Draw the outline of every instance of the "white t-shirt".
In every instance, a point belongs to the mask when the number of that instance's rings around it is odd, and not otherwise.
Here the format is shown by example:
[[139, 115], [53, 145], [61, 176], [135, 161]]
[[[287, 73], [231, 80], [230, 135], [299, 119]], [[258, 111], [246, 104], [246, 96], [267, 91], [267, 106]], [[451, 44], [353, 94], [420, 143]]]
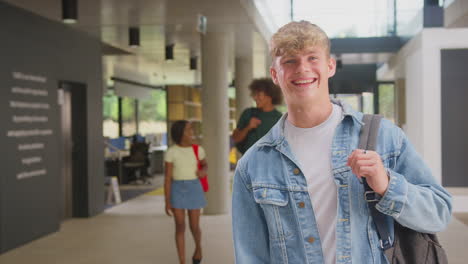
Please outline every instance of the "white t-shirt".
[[288, 121], [285, 122], [285, 135], [288, 142], [294, 155], [297, 159], [307, 181], [308, 192], [311, 200], [321, 240], [324, 257], [324, 263], [336, 263], [336, 233], [337, 201], [337, 189], [332, 172], [331, 157], [331, 148], [335, 130], [342, 119], [342, 109], [333, 103], [333, 109], [331, 114], [326, 121], [317, 126], [310, 128], [297, 128]]
[[[190, 180], [197, 179], [196, 170], [197, 172], [197, 162], [195, 154], [192, 147], [183, 147], [176, 145], [172, 145], [167, 151], [165, 155], [165, 162], [173, 163], [173, 172], [172, 176], [173, 180]], [[205, 159], [205, 151], [200, 145], [198, 149], [199, 159], [201, 160]]]

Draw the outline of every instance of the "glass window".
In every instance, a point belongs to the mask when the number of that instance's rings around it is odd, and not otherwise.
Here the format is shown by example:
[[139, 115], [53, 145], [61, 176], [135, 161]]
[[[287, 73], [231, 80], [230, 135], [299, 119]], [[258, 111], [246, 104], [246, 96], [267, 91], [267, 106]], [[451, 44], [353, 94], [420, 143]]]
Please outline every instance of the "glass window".
[[282, 26], [287, 23], [291, 21], [291, 0], [254, 0], [254, 3], [261, 16], [263, 17], [267, 28], [272, 32], [274, 32]]
[[395, 123], [395, 89], [394, 84], [380, 84], [378, 87], [378, 96], [379, 114], [383, 115], [386, 118], [390, 120]]
[[135, 99], [126, 97], [122, 97], [122, 136], [128, 137], [133, 135], [136, 134], [137, 130], [136, 118], [135, 107]]
[[103, 98], [103, 133], [104, 137], [113, 138], [117, 138], [119, 135], [118, 112], [118, 98], [111, 89]]
[[363, 107], [362, 112], [366, 114], [374, 114], [374, 93], [367, 92], [363, 92], [365, 93], [362, 93], [362, 99]]
[[[388, 1], [361, 0], [351, 1], [320, 1], [296, 0], [294, 3], [294, 21], [306, 20], [318, 25], [327, 33], [330, 38], [360, 37], [383, 36], [387, 35], [388, 25], [388, 17], [393, 14], [388, 10]], [[313, 10], [321, 10], [318, 12], [313, 12]]]
[[150, 98], [143, 100], [139, 100], [138, 109], [139, 124], [138, 125], [139, 130], [139, 134], [147, 138], [147, 142], [148, 141], [155, 145], [165, 145], [165, 138], [167, 131], [167, 114], [166, 91], [162, 90], [152, 90]]
[[402, 36], [412, 36], [420, 32], [423, 28], [423, 14], [422, 10], [424, 6], [424, 1], [420, 0], [407, 1], [405, 0], [397, 0], [397, 35]]
[[[393, 35], [394, 30], [395, 15], [396, 15], [397, 31], [397, 35], [401, 35], [414, 34], [413, 29], [418, 27], [422, 23], [421, 10], [424, 5], [424, 0], [414, 0], [410, 1], [402, 0], [357, 0], [353, 1], [333, 0], [325, 1], [293, 0], [293, 17], [294, 21], [307, 20], [322, 27], [330, 38], [361, 37], [377, 37]], [[275, 32], [280, 27], [287, 23], [291, 20], [291, 0], [254, 0], [255, 5], [264, 19], [267, 27], [271, 32]], [[396, 14], [394, 11], [396, 4]]]
[[361, 99], [361, 95], [359, 94], [334, 94], [336, 95], [331, 95], [332, 98], [338, 99], [350, 105], [354, 110], [358, 111], [362, 111]]
[[149, 99], [141, 100], [139, 102], [139, 111], [138, 115], [139, 119], [139, 133], [142, 135], [158, 133], [165, 133], [167, 129], [166, 123], [167, 113], [166, 96], [166, 92], [162, 90], [153, 90]]

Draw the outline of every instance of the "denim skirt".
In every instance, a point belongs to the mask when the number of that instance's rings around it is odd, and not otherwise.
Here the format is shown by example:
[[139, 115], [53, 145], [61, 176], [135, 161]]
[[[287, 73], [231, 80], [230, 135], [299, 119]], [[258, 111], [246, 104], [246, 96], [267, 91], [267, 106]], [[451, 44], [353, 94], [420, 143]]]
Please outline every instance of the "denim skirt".
[[182, 209], [200, 209], [206, 206], [206, 201], [204, 193], [201, 185], [199, 179], [192, 180], [173, 180], [171, 186], [171, 204], [173, 208]]

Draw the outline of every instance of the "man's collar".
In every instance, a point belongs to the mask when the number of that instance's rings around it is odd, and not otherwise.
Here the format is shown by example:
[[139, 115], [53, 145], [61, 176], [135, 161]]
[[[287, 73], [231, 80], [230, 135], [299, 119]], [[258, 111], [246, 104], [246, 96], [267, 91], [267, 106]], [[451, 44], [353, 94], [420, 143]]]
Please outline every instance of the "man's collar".
[[[285, 113], [266, 135], [266, 136], [259, 140], [257, 146], [276, 146], [281, 144], [285, 139], [284, 131], [285, 123], [287, 119], [288, 113]], [[357, 124], [363, 125], [362, 120], [362, 113], [355, 110], [348, 104], [340, 100], [336, 99], [331, 99], [331, 102], [341, 107], [344, 118], [352, 118]]]
[[343, 112], [343, 116], [345, 117], [347, 116], [351, 117], [355, 121], [361, 125], [363, 125], [362, 120], [362, 113], [355, 110], [348, 104], [338, 99], [331, 99], [331, 102], [341, 107]]

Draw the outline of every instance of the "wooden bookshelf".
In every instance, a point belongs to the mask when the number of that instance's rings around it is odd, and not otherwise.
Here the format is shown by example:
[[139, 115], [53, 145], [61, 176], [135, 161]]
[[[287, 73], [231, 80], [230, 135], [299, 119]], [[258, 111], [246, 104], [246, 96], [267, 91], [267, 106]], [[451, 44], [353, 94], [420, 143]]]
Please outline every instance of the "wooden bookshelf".
[[[194, 134], [199, 144], [202, 144], [202, 112], [201, 93], [201, 89], [195, 87], [179, 85], [172, 85], [167, 87], [167, 93], [168, 119], [167, 123], [168, 127], [168, 134], [170, 134], [170, 129], [173, 123], [178, 120], [187, 120], [191, 122], [193, 128]], [[169, 136], [169, 144], [173, 143], [172, 142]]]
[[[168, 119], [167, 123], [168, 129], [168, 134], [170, 134], [170, 128], [175, 121], [180, 120], [187, 120], [191, 122], [197, 140], [200, 145], [203, 141], [202, 128], [202, 111], [201, 92], [201, 88], [181, 85], [172, 85], [167, 87], [167, 95]], [[235, 99], [231, 98], [229, 100], [229, 130], [230, 134], [225, 136], [230, 136], [237, 125]], [[168, 140], [170, 145], [172, 143], [169, 136]]]

